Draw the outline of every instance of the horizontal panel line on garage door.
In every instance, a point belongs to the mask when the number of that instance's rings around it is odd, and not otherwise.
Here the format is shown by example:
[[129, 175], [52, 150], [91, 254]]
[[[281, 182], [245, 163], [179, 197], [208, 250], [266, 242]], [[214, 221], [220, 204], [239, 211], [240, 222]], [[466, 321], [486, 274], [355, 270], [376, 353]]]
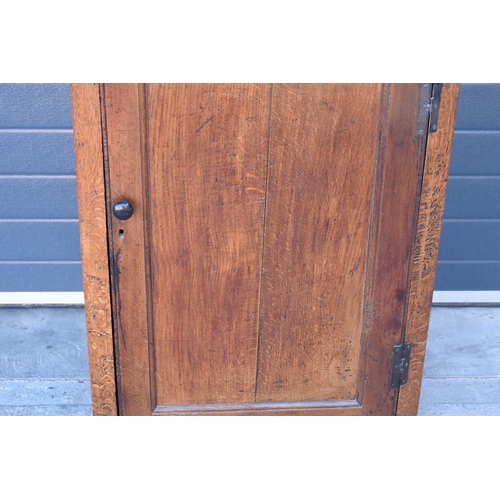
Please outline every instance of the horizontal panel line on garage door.
[[10, 223], [15, 222], [13, 223], [26, 222], [34, 223], [49, 222], [70, 222], [72, 223], [79, 222], [79, 219], [53, 219], [47, 218], [49, 219], [0, 219], [0, 223]]
[[469, 179], [467, 180], [474, 179], [492, 179], [490, 178], [496, 179], [500, 178], [500, 175], [480, 175], [480, 176], [470, 174], [472, 175], [451, 175], [450, 174], [449, 179]]
[[476, 130], [478, 129], [473, 130], [459, 129], [461, 130], [456, 130], [455, 129], [454, 134], [500, 134], [500, 130], [496, 129], [492, 129]]
[[450, 263], [457, 264], [486, 263], [500, 263], [500, 260], [439, 260], [439, 263]]
[[72, 265], [77, 264], [81, 264], [81, 261], [0, 261], [0, 264], [12, 264], [21, 265], [42, 264], [46, 265], [51, 264], [58, 264], [65, 265], [70, 264]]
[[8, 174], [4, 175], [0, 174], [0, 179], [27, 179], [25, 178], [34, 179], [72, 179], [76, 178], [76, 175], [61, 175], [57, 174], [51, 175], [28, 174], [16, 175]]
[[467, 219], [459, 218], [447, 218], [442, 220], [444, 221], [442, 222], [468, 222], [466, 223], [472, 222], [470, 223], [477, 222], [499, 223], [500, 223], [500, 219], [474, 218]]
[[73, 128], [67, 129], [61, 129], [49, 128], [43, 129], [35, 128], [31, 129], [27, 128], [26, 129], [12, 128], [0, 128], [0, 133], [73, 133]]

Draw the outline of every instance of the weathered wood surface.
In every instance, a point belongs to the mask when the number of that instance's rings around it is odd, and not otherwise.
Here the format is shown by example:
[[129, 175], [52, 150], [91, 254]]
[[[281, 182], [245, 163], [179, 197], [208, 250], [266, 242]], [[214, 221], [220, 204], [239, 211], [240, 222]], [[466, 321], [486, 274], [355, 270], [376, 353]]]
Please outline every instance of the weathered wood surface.
[[381, 88], [380, 84], [341, 85], [319, 84], [275, 84], [273, 91], [264, 248], [261, 319], [259, 345], [257, 401], [308, 401], [338, 399], [348, 400], [356, 398], [363, 317], [363, 300], [367, 262]]
[[84, 294], [93, 409], [94, 415], [117, 415], [114, 355], [112, 323], [111, 319], [109, 269], [107, 239], [106, 213], [100, 99], [99, 84], [72, 84], [71, 88], [73, 115], [77, 183]]
[[[406, 339], [415, 342], [413, 357], [421, 360], [428, 321], [426, 298], [430, 312], [429, 269], [435, 269], [435, 255], [430, 250], [415, 264], [420, 246], [416, 243], [410, 287], [411, 240], [431, 241], [443, 209], [429, 208], [426, 217], [434, 220], [429, 229], [422, 229], [423, 208], [416, 224], [423, 161], [422, 86], [415, 84], [375, 85], [140, 85], [108, 84], [103, 87], [101, 109], [104, 119], [104, 156], [107, 163], [107, 211], [118, 199], [127, 198], [134, 207], [134, 216], [126, 221], [108, 220], [117, 370], [119, 413], [133, 415], [159, 414], [378, 415], [408, 412], [416, 397], [410, 390], [406, 407], [404, 386], [398, 403], [396, 390], [388, 389], [392, 345], [401, 342], [406, 326]], [[453, 87], [444, 86], [440, 130], [451, 138], [453, 123], [445, 116]], [[431, 155], [433, 137], [430, 133], [426, 165], [447, 165], [449, 148]], [[423, 179], [422, 203], [434, 204], [445, 195]], [[101, 205], [104, 212], [102, 150], [100, 160]], [[102, 381], [102, 366], [91, 378]], [[103, 217], [100, 244], [106, 239]], [[111, 331], [106, 345], [113, 354]], [[410, 384], [419, 376], [412, 371]], [[107, 385], [115, 390], [114, 377]], [[94, 397], [97, 406], [103, 395]]]
[[148, 129], [149, 145], [152, 263], [154, 276], [153, 293], [158, 405], [249, 402], [254, 400], [264, 211], [271, 85], [225, 84], [208, 85], [191, 84], [158, 85], [148, 85]]
[[418, 219], [413, 248], [411, 271], [411, 279], [406, 317], [405, 342], [413, 342], [408, 383], [400, 388], [396, 415], [417, 415], [423, 371], [425, 352], [435, 278], [446, 191], [459, 91], [459, 84], [443, 84], [437, 132], [428, 134], [423, 180], [420, 197]]
[[379, 168], [381, 177], [380, 196], [375, 195], [380, 208], [374, 211], [373, 231], [371, 240], [372, 250], [372, 267], [369, 271], [369, 283], [367, 292], [365, 333], [368, 338], [368, 347], [365, 372], [360, 372], [365, 378], [364, 384], [360, 384], [360, 402], [368, 415], [391, 415], [395, 409], [397, 391], [389, 388], [389, 377], [392, 355], [392, 347], [400, 342], [403, 334], [404, 312], [408, 284], [411, 243], [416, 213], [416, 198], [423, 157], [423, 141], [425, 132], [419, 133], [422, 128], [420, 109], [422, 88], [417, 84], [392, 84], [388, 97], [389, 109], [386, 127], [387, 141], [381, 145]]

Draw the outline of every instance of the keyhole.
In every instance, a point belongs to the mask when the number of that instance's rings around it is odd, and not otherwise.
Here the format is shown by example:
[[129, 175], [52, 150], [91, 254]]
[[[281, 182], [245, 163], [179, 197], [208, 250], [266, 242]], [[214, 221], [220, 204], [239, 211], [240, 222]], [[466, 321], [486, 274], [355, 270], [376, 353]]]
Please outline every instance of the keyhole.
[[124, 239], [124, 230], [122, 229], [120, 229], [118, 233], [119, 233], [119, 237], [120, 239]]

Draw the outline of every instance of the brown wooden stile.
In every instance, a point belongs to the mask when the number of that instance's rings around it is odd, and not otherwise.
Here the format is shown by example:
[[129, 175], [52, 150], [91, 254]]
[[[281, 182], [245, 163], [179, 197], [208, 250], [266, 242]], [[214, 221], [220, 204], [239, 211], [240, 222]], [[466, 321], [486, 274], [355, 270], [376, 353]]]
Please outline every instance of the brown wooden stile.
[[[387, 141], [378, 152], [381, 156], [381, 193], [375, 197], [380, 206], [379, 212], [374, 211], [372, 244], [374, 248], [372, 260], [373, 266], [366, 303], [366, 332], [370, 337], [366, 371], [365, 396], [362, 401], [368, 415], [389, 415], [394, 413], [397, 394], [397, 389], [389, 390], [389, 374], [391, 369], [392, 351], [393, 346], [401, 342], [403, 331], [403, 313], [408, 281], [408, 261], [411, 249], [410, 245], [415, 215], [414, 205], [418, 187], [418, 180], [422, 165], [423, 138], [418, 139], [420, 122], [419, 115], [420, 90], [418, 85], [410, 84], [392, 84], [389, 91], [389, 112], [387, 120]], [[384, 387], [388, 397], [383, 399], [375, 387]]]
[[[143, 86], [136, 84], [105, 84], [103, 92], [103, 114], [106, 120], [107, 142], [108, 220], [113, 298], [113, 314], [115, 329], [115, 349], [121, 363], [117, 367], [119, 413], [126, 415], [150, 415], [154, 388], [154, 379], [150, 379], [150, 333], [148, 313], [147, 260], [144, 256], [148, 249], [149, 234], [147, 230], [145, 202], [143, 192], [147, 179], [144, 174], [148, 171], [144, 164], [144, 99]], [[129, 200], [134, 206], [134, 217], [125, 221], [120, 221], [111, 216], [113, 204], [123, 199]], [[136, 334], [126, 342], [122, 334], [124, 322]], [[119, 391], [122, 386], [127, 386], [127, 392]], [[114, 164], [120, 168], [109, 168], [109, 164]], [[128, 250], [123, 251], [124, 244]]]

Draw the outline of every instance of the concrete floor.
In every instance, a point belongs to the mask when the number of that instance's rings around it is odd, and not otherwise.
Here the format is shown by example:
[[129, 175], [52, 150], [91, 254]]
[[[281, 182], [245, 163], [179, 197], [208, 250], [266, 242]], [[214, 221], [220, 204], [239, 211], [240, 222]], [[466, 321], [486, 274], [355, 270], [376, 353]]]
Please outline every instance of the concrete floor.
[[0, 415], [92, 415], [84, 312], [83, 308], [0, 308]]
[[[82, 308], [0, 308], [0, 415], [91, 415], [91, 402], [85, 331], [84, 312]], [[431, 322], [419, 411], [419, 415], [500, 415], [500, 308], [447, 308], [439, 307], [432, 310]]]
[[478, 308], [437, 307], [432, 309], [419, 410], [419, 415], [500, 415], [500, 308], [476, 307]]

